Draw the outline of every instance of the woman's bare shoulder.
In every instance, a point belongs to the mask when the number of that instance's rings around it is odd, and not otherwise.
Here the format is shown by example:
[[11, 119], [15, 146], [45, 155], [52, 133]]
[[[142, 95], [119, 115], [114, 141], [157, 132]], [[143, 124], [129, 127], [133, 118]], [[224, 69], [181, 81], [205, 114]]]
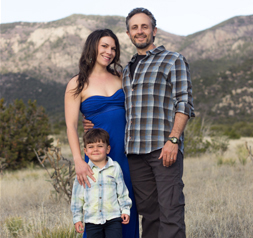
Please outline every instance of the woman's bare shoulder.
[[68, 83], [67, 86], [67, 90], [71, 90], [76, 88], [78, 84], [77, 79], [78, 81], [78, 75], [77, 75], [73, 77], [72, 77]]

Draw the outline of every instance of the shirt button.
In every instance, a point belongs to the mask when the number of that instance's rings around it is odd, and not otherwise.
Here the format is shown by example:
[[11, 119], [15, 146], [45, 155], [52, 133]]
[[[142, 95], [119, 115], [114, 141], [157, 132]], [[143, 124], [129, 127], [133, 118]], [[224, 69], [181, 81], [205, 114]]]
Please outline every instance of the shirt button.
[[100, 198], [101, 200], [101, 197]]
[[100, 212], [102, 212], [101, 209]]
[[102, 184], [99, 185], [102, 186]]

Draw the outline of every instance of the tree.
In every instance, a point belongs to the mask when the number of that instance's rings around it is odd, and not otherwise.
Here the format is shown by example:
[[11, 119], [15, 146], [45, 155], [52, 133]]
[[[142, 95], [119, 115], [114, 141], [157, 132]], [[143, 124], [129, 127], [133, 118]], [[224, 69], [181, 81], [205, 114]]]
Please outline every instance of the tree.
[[32, 102], [30, 99], [27, 106], [20, 100], [16, 99], [13, 103], [8, 105], [8, 107], [5, 106], [3, 97], [0, 101], [0, 158], [4, 158], [7, 165], [6, 169], [18, 169], [26, 167], [32, 162], [38, 163], [35, 155], [33, 149], [46, 148], [50, 147], [53, 140], [48, 138], [48, 136], [50, 133], [50, 126], [48, 118], [43, 107], [37, 107], [36, 101]]

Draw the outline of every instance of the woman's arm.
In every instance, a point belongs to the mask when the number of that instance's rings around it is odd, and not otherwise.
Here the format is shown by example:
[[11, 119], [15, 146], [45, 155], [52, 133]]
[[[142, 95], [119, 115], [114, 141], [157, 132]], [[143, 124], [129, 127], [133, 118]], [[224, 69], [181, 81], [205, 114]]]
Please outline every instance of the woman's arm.
[[76, 77], [72, 78], [74, 79], [71, 79], [67, 86], [65, 94], [65, 117], [67, 129], [67, 134], [69, 143], [72, 153], [75, 165], [76, 174], [77, 176], [78, 182], [85, 187], [85, 182], [90, 188], [90, 184], [87, 177], [88, 175], [94, 182], [96, 181], [94, 177], [93, 178], [93, 173], [91, 169], [88, 165], [83, 159], [81, 155], [80, 147], [79, 142], [77, 130], [78, 124], [79, 111], [81, 100], [81, 94], [75, 97], [73, 93], [73, 89], [75, 89], [77, 84], [76, 81]]

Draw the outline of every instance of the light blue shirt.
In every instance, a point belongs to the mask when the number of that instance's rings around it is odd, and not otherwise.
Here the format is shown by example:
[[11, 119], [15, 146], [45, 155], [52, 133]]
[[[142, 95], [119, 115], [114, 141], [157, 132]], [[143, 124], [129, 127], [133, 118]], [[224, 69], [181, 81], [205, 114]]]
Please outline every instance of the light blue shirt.
[[128, 195], [129, 193], [124, 181], [122, 171], [118, 163], [114, 161], [108, 156], [108, 160], [105, 166], [101, 169], [95, 165], [89, 160], [89, 165], [93, 171], [96, 182], [88, 178], [91, 185], [91, 187], [86, 186], [85, 188], [78, 183], [77, 177], [75, 180], [72, 193], [71, 205], [71, 209], [73, 216], [73, 220], [74, 224], [79, 221], [84, 221], [84, 223], [102, 224], [106, 223], [106, 220], [110, 220], [121, 216], [121, 214], [125, 214], [130, 215], [130, 210], [132, 202]]

